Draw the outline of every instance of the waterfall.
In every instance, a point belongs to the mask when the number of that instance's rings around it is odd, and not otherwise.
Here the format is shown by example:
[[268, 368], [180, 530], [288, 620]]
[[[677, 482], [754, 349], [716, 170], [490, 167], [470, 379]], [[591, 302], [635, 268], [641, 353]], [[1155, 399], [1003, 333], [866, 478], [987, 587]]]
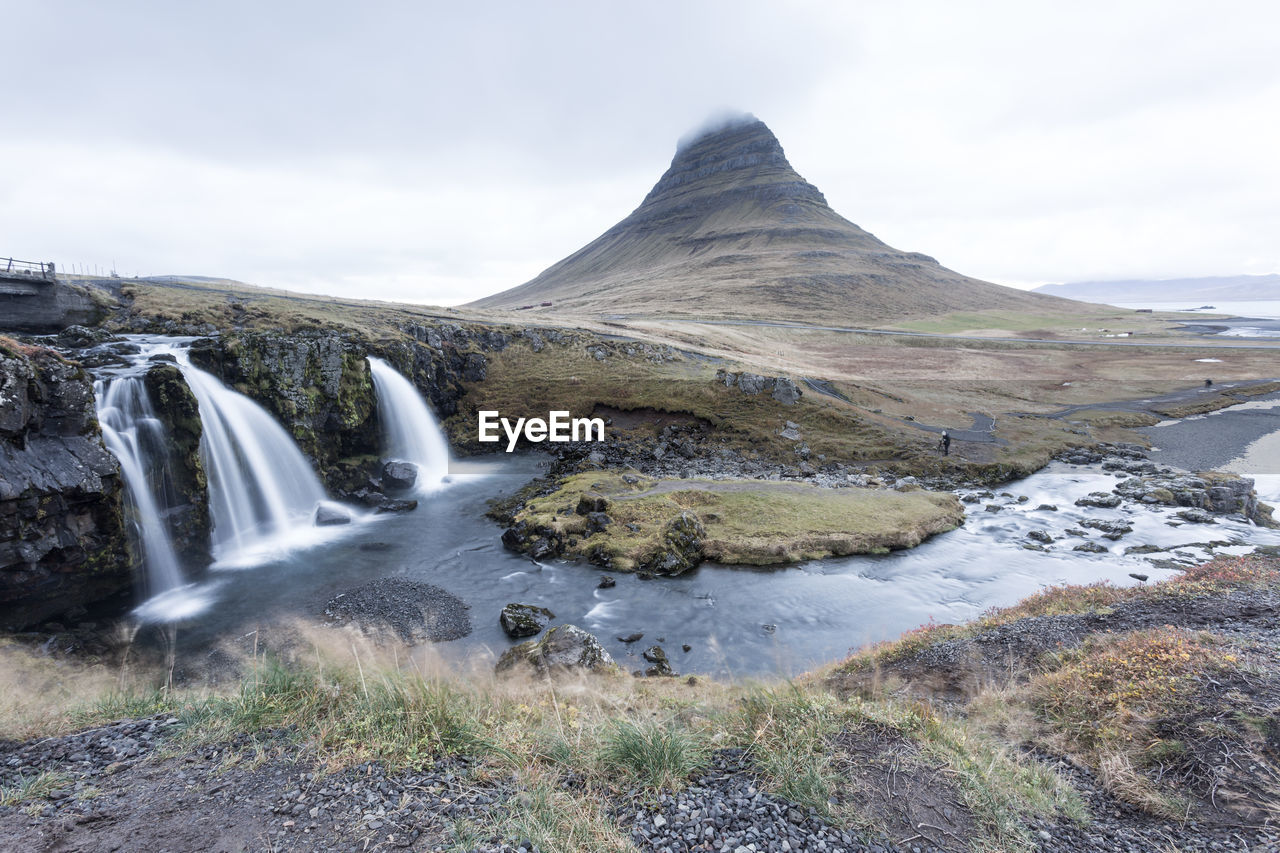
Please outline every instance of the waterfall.
[[418, 472], [414, 488], [419, 494], [438, 488], [447, 474], [449, 462], [448, 446], [438, 425], [428, 406], [412, 383], [383, 360], [373, 357], [368, 357], [377, 396], [379, 417], [383, 426], [388, 458], [409, 462], [417, 466]]
[[137, 537], [141, 544], [149, 594], [154, 597], [183, 587], [184, 582], [169, 532], [161, 518], [169, 441], [162, 422], [157, 418], [141, 376], [120, 376], [105, 383], [102, 379], [94, 383], [97, 412], [105, 445], [119, 461], [125, 484], [125, 498], [138, 527]]
[[222, 384], [216, 377], [191, 365], [183, 352], [178, 356], [179, 366], [198, 403], [203, 429], [200, 450], [208, 481], [208, 497], [213, 526], [213, 554], [219, 565], [254, 560], [263, 550], [301, 538], [311, 538], [313, 512], [327, 497], [315, 472], [287, 432], [260, 405]]

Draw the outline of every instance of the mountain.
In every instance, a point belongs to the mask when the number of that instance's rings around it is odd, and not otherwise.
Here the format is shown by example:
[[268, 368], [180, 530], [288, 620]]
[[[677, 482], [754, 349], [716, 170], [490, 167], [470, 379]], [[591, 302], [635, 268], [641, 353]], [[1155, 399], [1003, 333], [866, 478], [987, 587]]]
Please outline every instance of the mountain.
[[484, 308], [518, 308], [550, 301], [553, 312], [749, 318], [851, 323], [883, 322], [952, 312], [997, 309], [1044, 313], [1076, 310], [1079, 304], [980, 281], [949, 270], [927, 255], [894, 249], [832, 210], [821, 192], [792, 169], [776, 136], [756, 118], [746, 114], [680, 143], [670, 167], [635, 211], [598, 238], [521, 286], [470, 303]]
[[1199, 301], [1204, 302], [1242, 300], [1280, 300], [1280, 274], [1188, 278], [1164, 280], [1133, 280], [1093, 281], [1046, 285], [1036, 288], [1035, 292], [1095, 302], [1136, 302]]

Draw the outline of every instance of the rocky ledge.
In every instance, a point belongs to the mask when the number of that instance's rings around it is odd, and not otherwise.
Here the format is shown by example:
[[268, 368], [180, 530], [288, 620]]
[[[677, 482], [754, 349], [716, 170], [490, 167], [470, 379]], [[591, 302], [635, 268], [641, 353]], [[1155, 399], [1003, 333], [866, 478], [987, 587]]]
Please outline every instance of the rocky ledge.
[[92, 382], [82, 368], [49, 350], [0, 338], [0, 627], [16, 630], [83, 607], [129, 588], [132, 581], [132, 562], [122, 515], [121, 482], [117, 462], [104, 447], [95, 414]]

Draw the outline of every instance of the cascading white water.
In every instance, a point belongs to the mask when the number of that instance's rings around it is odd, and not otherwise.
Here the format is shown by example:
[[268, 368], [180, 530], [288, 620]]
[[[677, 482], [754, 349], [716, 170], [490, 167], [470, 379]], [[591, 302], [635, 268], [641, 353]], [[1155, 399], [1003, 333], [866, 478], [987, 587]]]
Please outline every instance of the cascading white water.
[[184, 581], [169, 533], [160, 515], [161, 496], [163, 492], [164, 464], [169, 442], [163, 424], [157, 417], [141, 376], [121, 376], [111, 380], [95, 382], [95, 397], [104, 443], [119, 461], [126, 486], [125, 495], [137, 524], [150, 596], [158, 596], [183, 587]]
[[222, 384], [217, 378], [195, 367], [180, 352], [178, 364], [197, 401], [202, 422], [201, 457], [207, 474], [209, 503], [213, 526], [213, 554], [218, 564], [226, 565], [251, 558], [263, 549], [287, 542], [292, 535], [312, 530], [313, 513], [326, 496], [319, 479], [288, 433], [258, 404]]
[[414, 490], [421, 493], [438, 488], [447, 474], [449, 462], [448, 446], [434, 416], [418, 391], [411, 382], [383, 360], [370, 356], [368, 360], [377, 395], [379, 416], [384, 431], [388, 457], [412, 463], [417, 466], [418, 472]]

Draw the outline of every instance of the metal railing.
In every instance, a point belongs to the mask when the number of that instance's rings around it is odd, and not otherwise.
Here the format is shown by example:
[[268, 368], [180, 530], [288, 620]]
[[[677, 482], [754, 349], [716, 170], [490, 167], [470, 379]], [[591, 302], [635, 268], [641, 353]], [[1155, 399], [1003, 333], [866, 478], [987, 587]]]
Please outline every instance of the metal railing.
[[8, 278], [28, 278], [52, 281], [56, 279], [54, 262], [30, 262], [18, 260], [11, 258], [0, 258], [0, 276]]

